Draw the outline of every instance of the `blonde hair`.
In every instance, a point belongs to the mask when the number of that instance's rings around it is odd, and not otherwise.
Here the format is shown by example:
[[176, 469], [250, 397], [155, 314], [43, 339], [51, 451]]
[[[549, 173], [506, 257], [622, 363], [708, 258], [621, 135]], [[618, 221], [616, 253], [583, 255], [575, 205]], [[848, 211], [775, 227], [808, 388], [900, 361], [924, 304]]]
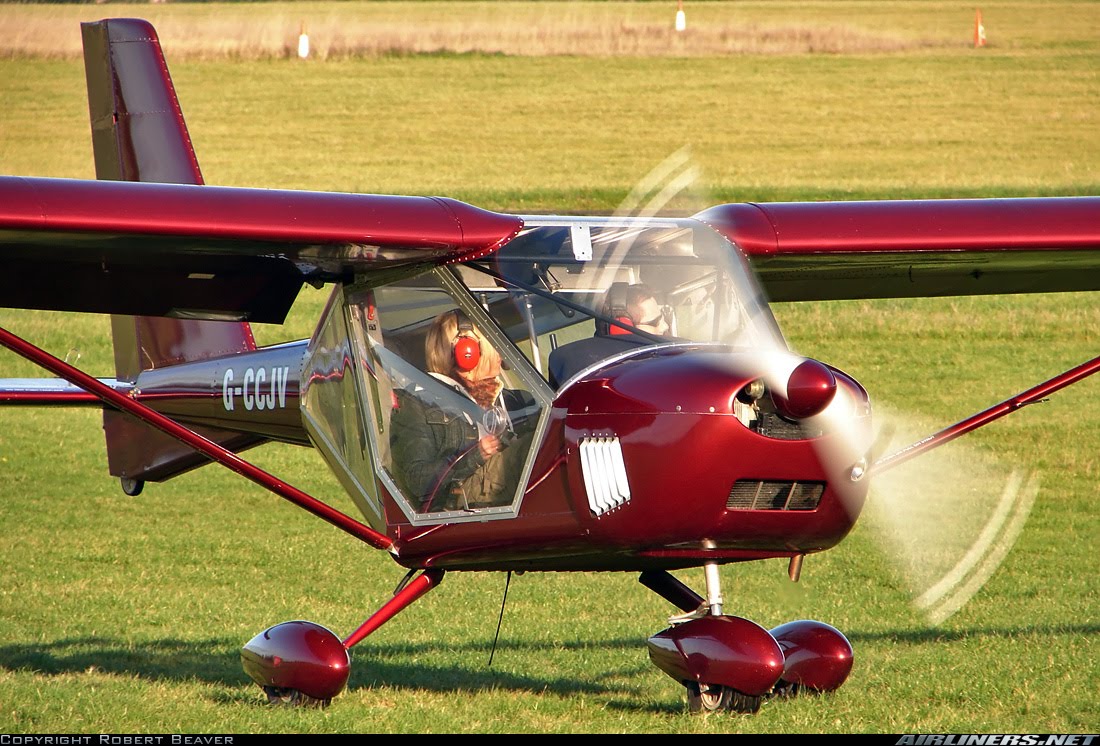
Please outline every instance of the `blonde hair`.
[[428, 371], [452, 377], [460, 376], [472, 380], [480, 380], [490, 377], [490, 372], [499, 365], [500, 355], [472, 322], [470, 331], [461, 332], [461, 336], [472, 337], [478, 341], [481, 351], [478, 365], [470, 371], [465, 373], [458, 370], [455, 362], [454, 351], [455, 342], [459, 337], [459, 310], [455, 309], [442, 313], [435, 318], [430, 326], [425, 339], [425, 354]]

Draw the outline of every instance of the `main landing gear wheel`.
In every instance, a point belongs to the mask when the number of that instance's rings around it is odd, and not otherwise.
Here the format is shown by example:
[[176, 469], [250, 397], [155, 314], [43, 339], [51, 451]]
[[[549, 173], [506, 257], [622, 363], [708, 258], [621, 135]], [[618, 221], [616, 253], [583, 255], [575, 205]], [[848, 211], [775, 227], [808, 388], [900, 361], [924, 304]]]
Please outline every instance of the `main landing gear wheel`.
[[263, 690], [268, 699], [269, 704], [277, 706], [316, 708], [327, 708], [331, 702], [331, 698], [325, 699], [318, 699], [305, 694], [295, 689], [264, 686]]
[[689, 711], [695, 713], [705, 713], [727, 711], [749, 714], [757, 712], [761, 705], [762, 697], [746, 695], [727, 686], [692, 682], [686, 682]]

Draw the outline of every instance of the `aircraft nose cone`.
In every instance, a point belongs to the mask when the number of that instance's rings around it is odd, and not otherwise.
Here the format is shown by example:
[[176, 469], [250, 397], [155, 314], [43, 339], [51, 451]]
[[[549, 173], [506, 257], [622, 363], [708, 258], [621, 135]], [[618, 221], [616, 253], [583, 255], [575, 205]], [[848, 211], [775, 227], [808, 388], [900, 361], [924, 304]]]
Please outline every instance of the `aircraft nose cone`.
[[820, 414], [832, 401], [837, 389], [837, 381], [832, 372], [823, 364], [815, 360], [807, 359], [798, 365], [791, 374], [787, 382], [785, 396], [774, 395], [776, 405], [784, 415], [796, 419], [804, 419]]

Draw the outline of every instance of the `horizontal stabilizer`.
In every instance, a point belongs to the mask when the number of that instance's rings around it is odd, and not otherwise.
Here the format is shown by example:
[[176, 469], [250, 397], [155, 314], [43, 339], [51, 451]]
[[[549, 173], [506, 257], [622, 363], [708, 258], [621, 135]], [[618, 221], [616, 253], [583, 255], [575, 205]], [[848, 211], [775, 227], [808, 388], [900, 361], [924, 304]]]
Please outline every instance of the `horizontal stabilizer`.
[[[62, 379], [27, 379], [0, 379], [0, 405], [55, 406], [102, 406], [101, 400], [88, 392]], [[118, 390], [120, 384], [114, 379], [98, 379], [103, 383]]]

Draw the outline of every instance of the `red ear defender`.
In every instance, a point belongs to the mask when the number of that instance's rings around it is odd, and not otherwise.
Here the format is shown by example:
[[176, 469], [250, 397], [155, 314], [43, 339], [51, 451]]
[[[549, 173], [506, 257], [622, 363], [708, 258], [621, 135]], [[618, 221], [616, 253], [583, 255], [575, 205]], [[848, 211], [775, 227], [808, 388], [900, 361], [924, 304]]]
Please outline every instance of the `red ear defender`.
[[477, 339], [472, 337], [463, 336], [457, 338], [454, 345], [454, 355], [456, 368], [460, 371], [464, 372], [468, 372], [476, 368], [480, 360], [480, 345]]
[[[630, 330], [614, 325], [609, 325], [609, 335], [627, 335], [631, 334]], [[615, 321], [628, 326], [634, 326], [634, 320], [629, 316], [617, 316]]]
[[[617, 322], [627, 326], [635, 326], [635, 321], [627, 306], [627, 296], [630, 285], [624, 282], [613, 282], [608, 289], [606, 294], [603, 312]], [[603, 335], [630, 335], [631, 331], [611, 323], [603, 322], [597, 322], [597, 333]]]

